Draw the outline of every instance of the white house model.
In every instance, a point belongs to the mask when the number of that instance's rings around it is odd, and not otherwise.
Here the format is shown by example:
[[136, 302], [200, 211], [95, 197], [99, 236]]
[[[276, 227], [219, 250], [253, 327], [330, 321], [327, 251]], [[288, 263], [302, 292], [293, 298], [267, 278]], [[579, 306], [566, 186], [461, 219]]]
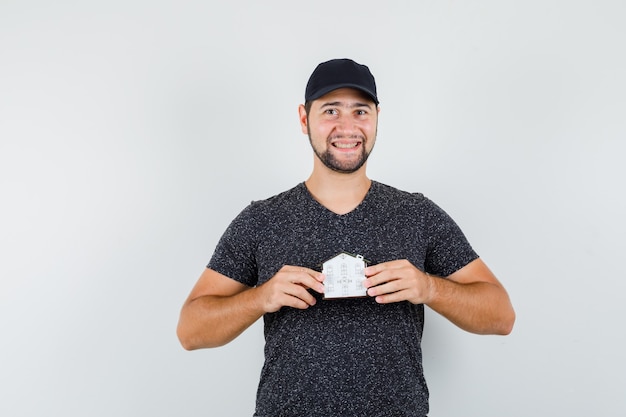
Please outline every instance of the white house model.
[[322, 271], [325, 276], [324, 284], [325, 288], [324, 299], [336, 298], [357, 297], [363, 297], [367, 295], [366, 290], [363, 286], [363, 282], [366, 278], [364, 274], [364, 270], [366, 266], [363, 256], [359, 255], [354, 256], [344, 252], [324, 262]]

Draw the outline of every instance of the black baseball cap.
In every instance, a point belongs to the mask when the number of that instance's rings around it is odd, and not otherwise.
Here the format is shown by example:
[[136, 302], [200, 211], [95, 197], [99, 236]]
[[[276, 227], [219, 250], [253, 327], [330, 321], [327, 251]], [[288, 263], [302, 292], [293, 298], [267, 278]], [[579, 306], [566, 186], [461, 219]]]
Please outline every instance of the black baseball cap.
[[368, 67], [352, 60], [343, 58], [345, 59], [335, 59], [319, 64], [313, 72], [308, 81], [305, 92], [305, 102], [309, 102], [319, 98], [332, 91], [341, 88], [352, 88], [360, 90], [369, 96], [376, 104], [380, 104], [377, 96], [375, 80]]

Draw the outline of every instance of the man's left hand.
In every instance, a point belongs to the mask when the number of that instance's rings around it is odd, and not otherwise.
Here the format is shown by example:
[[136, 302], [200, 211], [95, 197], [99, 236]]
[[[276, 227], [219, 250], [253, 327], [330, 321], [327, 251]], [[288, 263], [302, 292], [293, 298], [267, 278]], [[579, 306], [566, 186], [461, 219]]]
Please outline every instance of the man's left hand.
[[367, 294], [375, 298], [376, 302], [383, 304], [404, 301], [408, 301], [414, 304], [428, 303], [433, 296], [434, 288], [433, 277], [419, 270], [407, 260], [395, 260], [371, 266], [365, 269], [365, 274], [367, 278], [363, 284], [367, 290]]

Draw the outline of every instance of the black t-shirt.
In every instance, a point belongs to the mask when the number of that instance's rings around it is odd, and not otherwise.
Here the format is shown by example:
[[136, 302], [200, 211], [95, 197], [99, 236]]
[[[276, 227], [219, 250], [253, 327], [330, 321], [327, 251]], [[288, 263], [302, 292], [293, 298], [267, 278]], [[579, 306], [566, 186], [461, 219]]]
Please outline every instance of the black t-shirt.
[[[422, 370], [420, 345], [423, 326], [423, 306], [405, 302], [381, 305], [369, 298], [324, 300], [321, 295], [313, 292], [319, 302], [305, 310], [286, 308], [264, 316], [265, 334], [265, 361], [258, 390], [255, 417], [348, 415], [353, 416], [401, 416], [422, 417], [428, 413], [428, 392]], [[268, 280], [284, 265], [295, 265], [320, 270], [321, 263], [341, 252], [360, 254], [372, 264], [405, 258], [421, 270], [442, 277], [448, 276], [478, 257], [459, 228], [447, 214], [422, 194], [404, 192], [374, 181], [360, 205], [348, 214], [336, 215], [316, 201], [302, 182], [292, 189], [263, 201], [253, 202], [235, 218], [222, 237], [209, 264], [209, 268], [249, 286], [259, 285]]]

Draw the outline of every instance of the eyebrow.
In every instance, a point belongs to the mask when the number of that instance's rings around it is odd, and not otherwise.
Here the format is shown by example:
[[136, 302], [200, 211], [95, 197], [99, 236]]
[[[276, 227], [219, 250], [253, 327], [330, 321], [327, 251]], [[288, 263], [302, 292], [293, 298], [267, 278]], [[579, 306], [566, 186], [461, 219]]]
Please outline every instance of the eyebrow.
[[324, 103], [321, 107], [321, 108], [330, 107], [339, 107], [354, 108], [363, 107], [372, 108], [372, 106], [370, 103], [360, 102], [356, 102], [352, 104], [344, 104], [344, 103], [340, 101], [336, 101], [334, 102], [330, 102]]

